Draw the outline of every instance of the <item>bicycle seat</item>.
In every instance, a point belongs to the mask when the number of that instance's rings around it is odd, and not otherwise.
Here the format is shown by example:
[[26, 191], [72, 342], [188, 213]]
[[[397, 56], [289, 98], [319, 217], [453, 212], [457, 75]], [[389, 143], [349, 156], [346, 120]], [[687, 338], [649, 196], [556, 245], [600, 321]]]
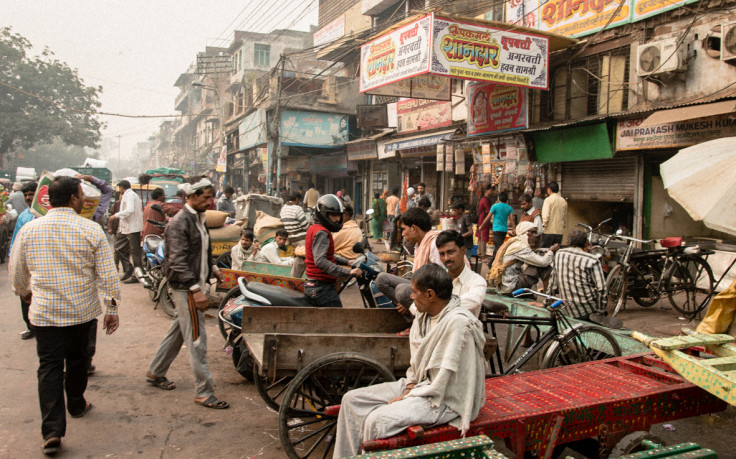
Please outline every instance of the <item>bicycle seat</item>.
[[482, 310], [486, 312], [497, 314], [501, 314], [509, 311], [509, 307], [502, 303], [488, 300], [484, 300], [481, 305]]
[[267, 284], [259, 282], [248, 282], [246, 288], [251, 292], [267, 299], [275, 306], [313, 306], [307, 297], [301, 292], [282, 287]]
[[162, 237], [154, 235], [149, 235], [145, 237], [144, 243], [145, 249], [151, 253], [154, 253], [163, 242], [164, 240]]
[[680, 247], [682, 244], [683, 238], [681, 237], [669, 237], [665, 238], [660, 241], [660, 245], [664, 248], [669, 248]]

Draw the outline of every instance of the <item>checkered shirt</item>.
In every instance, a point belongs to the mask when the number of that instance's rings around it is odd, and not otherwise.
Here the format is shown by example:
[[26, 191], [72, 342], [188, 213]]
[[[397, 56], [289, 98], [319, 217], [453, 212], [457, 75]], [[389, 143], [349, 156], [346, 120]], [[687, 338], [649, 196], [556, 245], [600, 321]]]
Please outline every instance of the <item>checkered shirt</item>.
[[116, 315], [120, 299], [120, 285], [117, 277], [110, 246], [99, 224], [82, 217], [69, 207], [53, 208], [43, 217], [27, 223], [20, 231], [13, 246], [9, 266], [10, 282], [17, 294], [21, 296], [33, 292], [29, 315], [30, 322], [36, 326], [70, 326], [87, 322], [101, 314], [100, 294], [106, 306], [106, 314]]

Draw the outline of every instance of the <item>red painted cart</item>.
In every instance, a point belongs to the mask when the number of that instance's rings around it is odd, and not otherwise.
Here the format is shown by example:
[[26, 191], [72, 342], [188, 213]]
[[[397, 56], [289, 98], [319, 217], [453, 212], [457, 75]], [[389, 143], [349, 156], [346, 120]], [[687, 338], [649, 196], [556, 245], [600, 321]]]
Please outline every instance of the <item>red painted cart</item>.
[[[541, 457], [550, 458], [556, 447], [586, 440], [587, 446], [592, 449], [586, 457], [606, 457], [615, 449], [626, 453], [625, 445], [638, 438], [654, 424], [726, 410], [726, 403], [684, 379], [651, 353], [646, 353], [490, 379], [486, 379], [486, 402], [479, 415], [472, 425], [466, 436], [486, 435], [492, 438], [505, 440], [508, 446], [520, 459], [527, 452], [536, 452]], [[380, 451], [438, 442], [460, 438], [460, 432], [449, 425], [431, 428], [411, 427], [401, 434], [390, 438], [364, 442], [363, 447], [366, 451]], [[289, 443], [283, 445], [289, 454], [300, 437], [309, 435], [308, 430], [324, 428], [333, 422], [340, 406], [330, 406], [311, 417], [306, 409], [299, 412], [300, 424], [310, 428], [299, 432], [290, 432]], [[281, 429], [291, 430], [288, 421]], [[295, 457], [307, 457], [297, 453]]]

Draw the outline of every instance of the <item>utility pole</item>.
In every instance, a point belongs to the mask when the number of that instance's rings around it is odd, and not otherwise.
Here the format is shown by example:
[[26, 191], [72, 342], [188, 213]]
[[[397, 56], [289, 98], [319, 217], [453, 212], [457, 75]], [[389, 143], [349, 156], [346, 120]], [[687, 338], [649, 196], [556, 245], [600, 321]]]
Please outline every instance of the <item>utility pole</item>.
[[119, 179], [122, 179], [123, 176], [121, 168], [121, 135], [118, 135], [118, 151], [117, 164], [118, 174], [120, 175]]
[[[285, 58], [284, 54], [281, 54], [279, 63], [280, 67], [280, 71], [277, 84], [278, 84], [274, 122], [274, 132], [276, 139], [276, 161], [277, 159], [276, 168], [276, 175], [274, 196], [278, 196], [280, 191], [281, 160], [282, 156], [282, 147], [280, 129], [281, 103], [282, 80], [283, 78], [285, 62]], [[270, 176], [270, 170], [268, 174]]]

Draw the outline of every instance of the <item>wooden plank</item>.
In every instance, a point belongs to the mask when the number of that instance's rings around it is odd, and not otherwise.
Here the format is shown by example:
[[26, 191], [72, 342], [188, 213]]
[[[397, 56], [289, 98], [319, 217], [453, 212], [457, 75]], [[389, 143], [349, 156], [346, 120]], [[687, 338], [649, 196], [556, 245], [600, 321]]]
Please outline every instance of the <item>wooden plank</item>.
[[[374, 358], [390, 369], [393, 354], [393, 369], [402, 371], [408, 368], [410, 364], [410, 354], [408, 337], [389, 335], [360, 333], [342, 334], [270, 334], [266, 333], [263, 342], [268, 342], [274, 339], [278, 341], [276, 359], [277, 371], [291, 371], [303, 368], [314, 361], [324, 356], [338, 352], [353, 352]], [[263, 370], [269, 370], [269, 362], [267, 358], [263, 365]], [[299, 351], [303, 353], [300, 361], [299, 357]]]
[[242, 334], [243, 339], [244, 339], [251, 354], [256, 363], [260, 366], [262, 366], [263, 357], [264, 353], [264, 334]]
[[394, 309], [338, 308], [286, 307], [267, 307], [247, 306], [243, 308], [242, 333], [378, 333], [395, 334], [408, 328], [410, 324], [404, 317]]

